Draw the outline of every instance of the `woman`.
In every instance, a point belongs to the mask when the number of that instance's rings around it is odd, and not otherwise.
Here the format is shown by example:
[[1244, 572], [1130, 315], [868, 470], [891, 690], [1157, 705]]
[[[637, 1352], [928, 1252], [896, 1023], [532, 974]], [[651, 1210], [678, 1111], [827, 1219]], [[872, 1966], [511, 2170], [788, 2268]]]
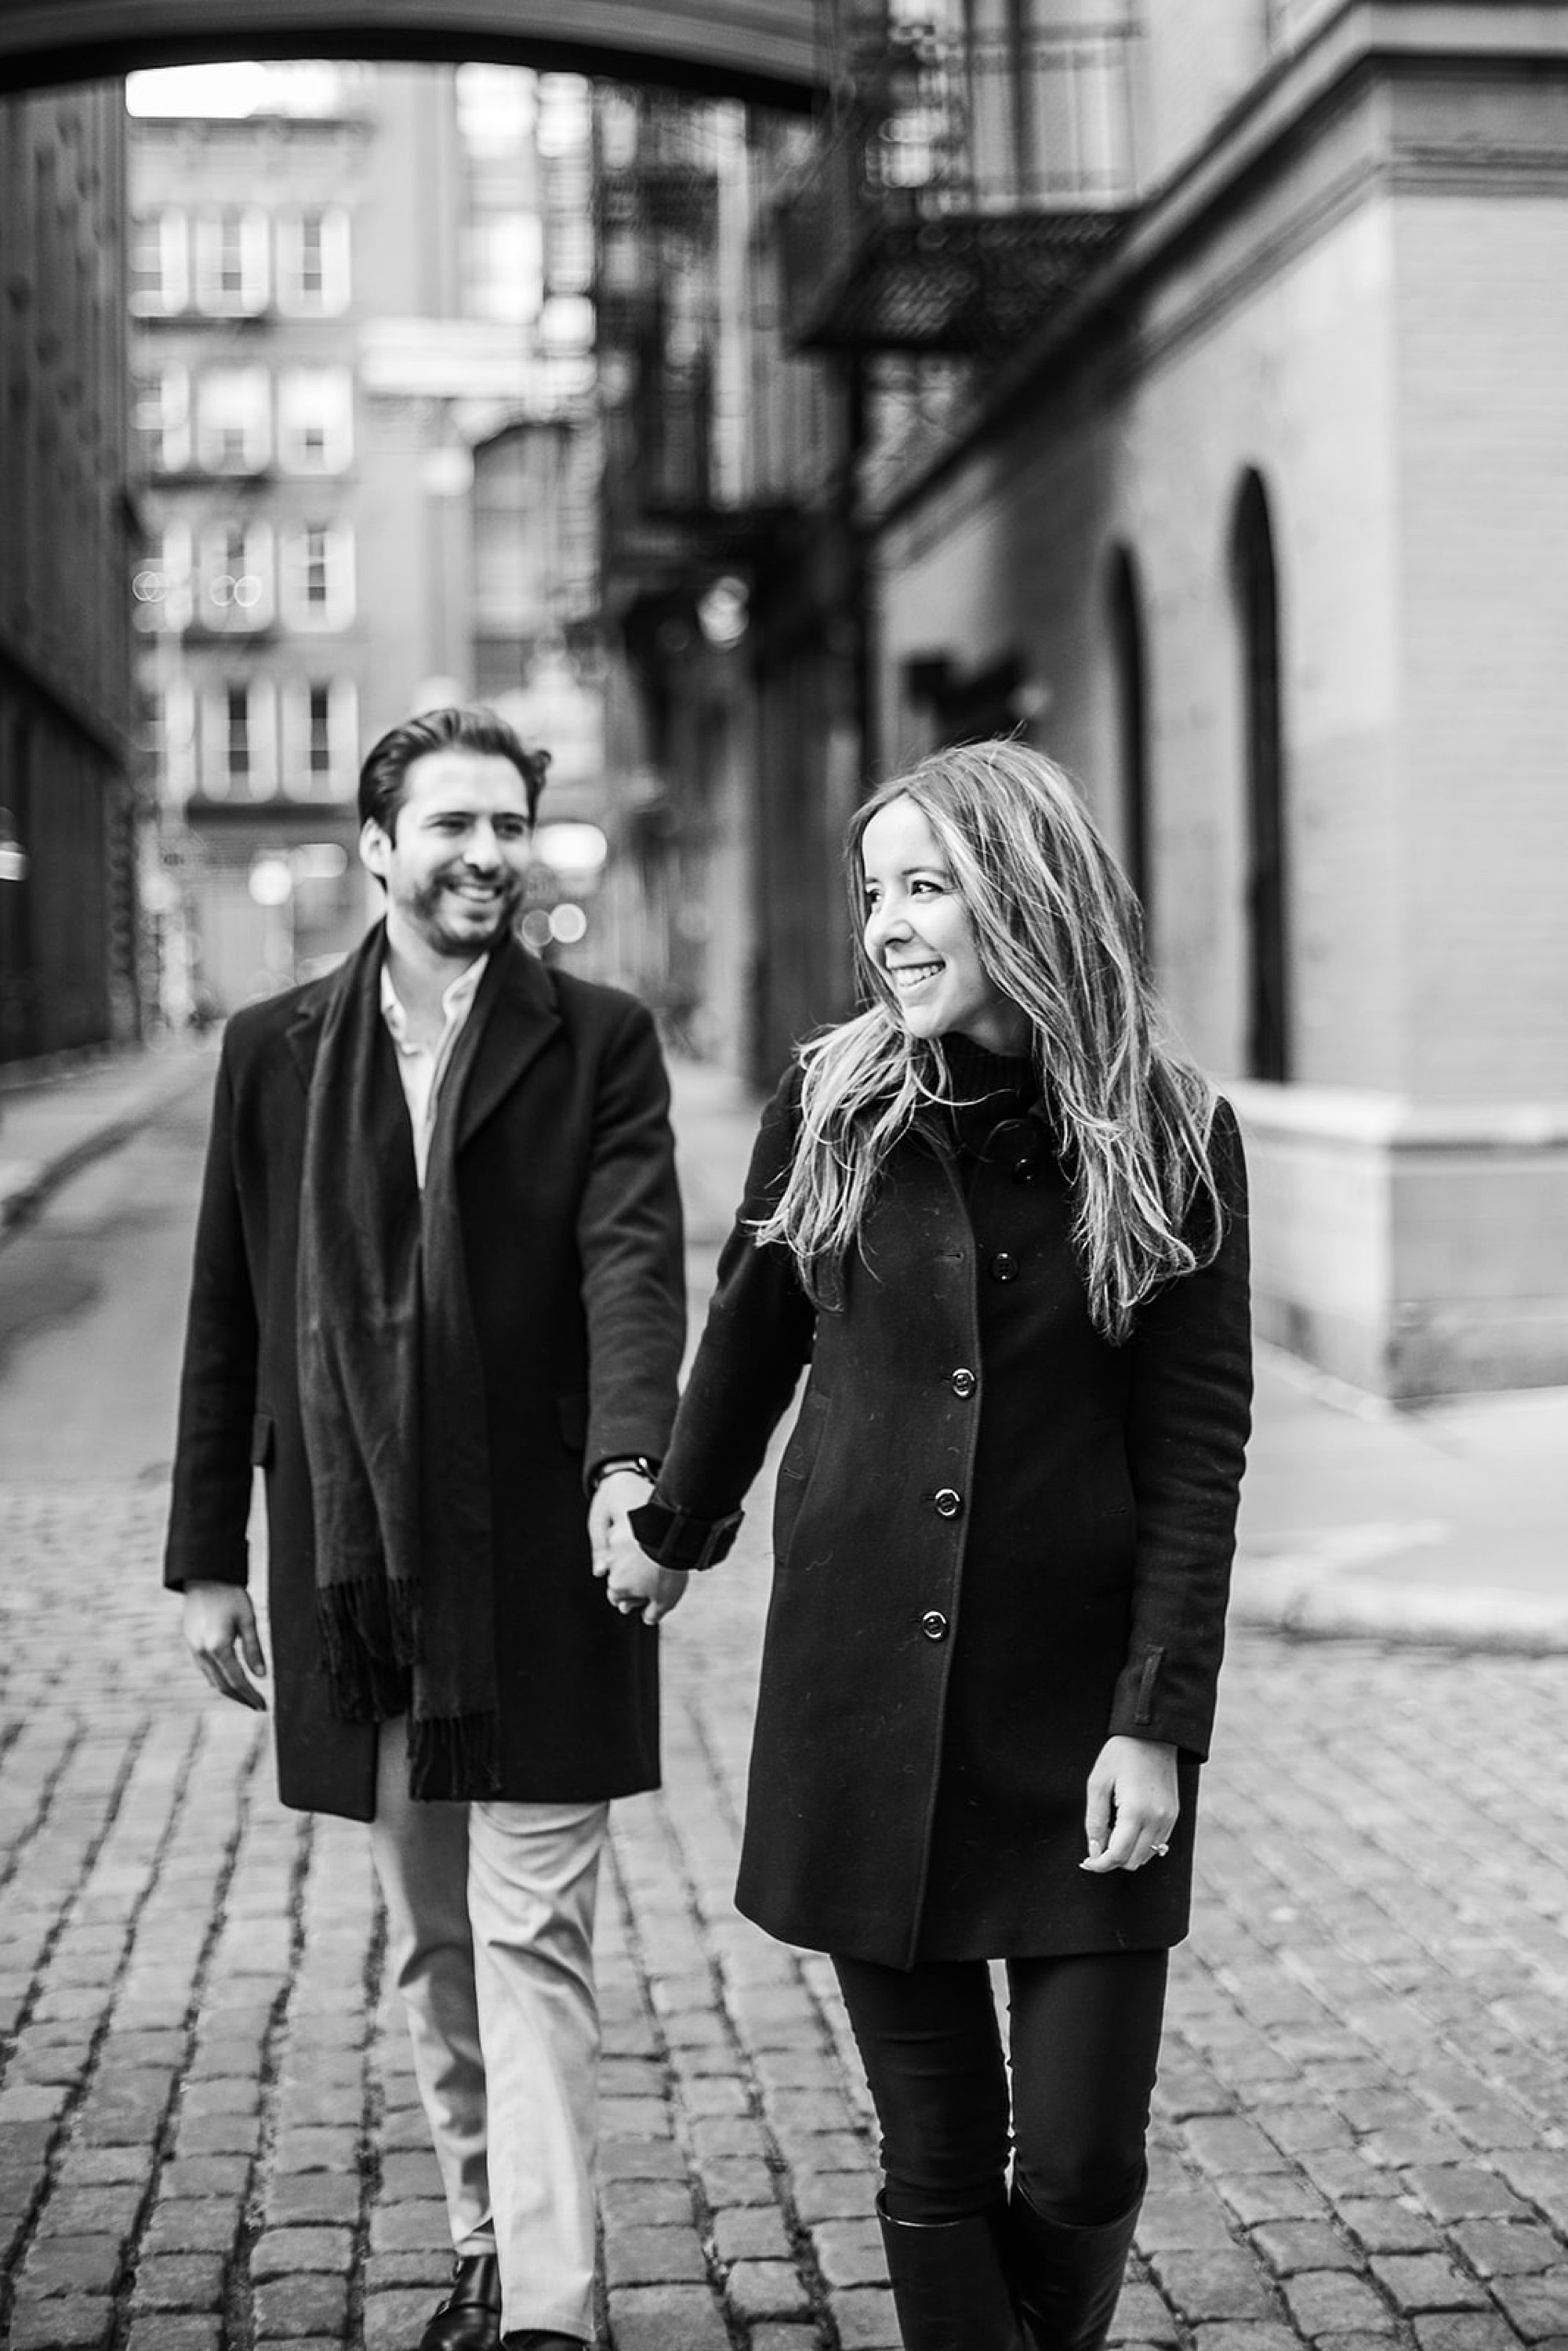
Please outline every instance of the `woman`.
[[[766, 1636], [737, 1903], [773, 1935], [832, 1954], [883, 2128], [882, 2219], [899, 2320], [908, 2351], [1096, 2351], [1112, 2316], [1140, 2200], [1168, 1949], [1186, 1931], [1196, 1777], [1209, 1735], [1250, 1392], [1243, 1164], [1232, 1113], [1158, 1035], [1134, 897], [1065, 778], [1047, 759], [1010, 741], [940, 752], [877, 792], [852, 820], [848, 851], [868, 1008], [807, 1045], [765, 1114], [741, 1208], [656, 1494], [632, 1521], [653, 1558], [680, 1571], [718, 1560], [804, 1363], [810, 1377], [777, 1484], [775, 1583]], [[1010, 2007], [1012, 2185], [1009, 2205], [1009, 2095], [987, 1961], [1007, 1961]]]

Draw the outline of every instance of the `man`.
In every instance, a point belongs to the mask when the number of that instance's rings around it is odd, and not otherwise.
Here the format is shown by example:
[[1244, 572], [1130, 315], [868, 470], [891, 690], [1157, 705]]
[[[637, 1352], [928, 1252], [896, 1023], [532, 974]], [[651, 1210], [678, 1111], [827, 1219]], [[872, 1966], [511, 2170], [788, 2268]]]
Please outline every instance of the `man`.
[[630, 997], [545, 968], [514, 937], [544, 765], [492, 714], [447, 708], [392, 729], [371, 752], [361, 776], [361, 857], [386, 891], [386, 916], [339, 972], [234, 1016], [225, 1040], [196, 1244], [165, 1580], [184, 1593], [185, 1635], [206, 1678], [227, 1698], [259, 1708], [263, 1657], [244, 1584], [251, 1464], [266, 1471], [278, 1781], [285, 1803], [366, 1820], [454, 2235], [455, 2283], [422, 2337], [422, 2351], [570, 2351], [592, 2338], [596, 2016], [591, 1957], [595, 1882], [610, 1799], [657, 1784], [656, 1625], [685, 1583], [641, 1560], [624, 1521], [647, 1491], [673, 1414], [684, 1321], [683, 1253], [664, 1069], [651, 1019]]

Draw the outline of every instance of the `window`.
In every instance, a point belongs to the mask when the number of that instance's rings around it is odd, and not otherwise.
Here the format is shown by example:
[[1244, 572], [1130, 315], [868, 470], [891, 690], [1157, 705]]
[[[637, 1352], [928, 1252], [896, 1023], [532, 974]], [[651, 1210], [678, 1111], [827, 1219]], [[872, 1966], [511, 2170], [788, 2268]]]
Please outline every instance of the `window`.
[[289, 534], [284, 541], [281, 584], [284, 619], [289, 627], [298, 630], [334, 630], [347, 627], [352, 621], [355, 605], [354, 551], [351, 529], [347, 526], [308, 525]]
[[197, 390], [197, 456], [204, 469], [220, 473], [254, 473], [267, 465], [270, 450], [270, 384], [267, 369], [259, 366], [209, 369], [200, 379]]
[[265, 522], [229, 519], [213, 526], [204, 534], [201, 589], [201, 618], [205, 627], [232, 633], [267, 626], [274, 614], [273, 566], [271, 530]]
[[1281, 715], [1280, 630], [1277, 573], [1267, 494], [1258, 474], [1249, 473], [1238, 498], [1231, 536], [1232, 582], [1239, 644], [1245, 799], [1246, 1067], [1249, 1076], [1282, 1083], [1291, 1075], [1290, 1040], [1287, 822]]
[[548, 269], [549, 289], [552, 295], [590, 295], [593, 283], [595, 253], [593, 212], [587, 206], [580, 213], [562, 210], [552, 216], [549, 226]]
[[290, 797], [302, 799], [345, 799], [353, 793], [359, 764], [357, 693], [352, 678], [291, 680], [284, 691], [284, 789]]
[[328, 684], [311, 684], [308, 690], [308, 744], [307, 768], [313, 781], [330, 778], [333, 766], [330, 719], [331, 691]]
[[176, 676], [149, 696], [148, 744], [155, 762], [160, 804], [166, 806], [181, 806], [195, 789], [195, 712], [194, 695], [189, 678]]
[[184, 366], [172, 364], [155, 370], [140, 380], [134, 418], [141, 440], [145, 464], [151, 474], [185, 471], [191, 462], [192, 452], [190, 379]]
[[1117, 780], [1119, 788], [1124, 868], [1144, 908], [1145, 938], [1149, 937], [1152, 911], [1152, 855], [1148, 744], [1147, 672], [1142, 596], [1134, 559], [1126, 549], [1119, 549], [1113, 557], [1110, 580], [1109, 618], [1115, 706], [1114, 718]]
[[204, 709], [203, 787], [208, 799], [269, 798], [277, 789], [277, 768], [272, 688], [267, 679], [232, 676], [210, 692]]
[[278, 386], [278, 447], [281, 463], [291, 471], [301, 473], [334, 473], [346, 469], [352, 457], [352, 378], [346, 367], [295, 367], [281, 371]]
[[350, 296], [349, 218], [340, 207], [309, 208], [280, 214], [277, 225], [277, 294], [279, 308], [296, 315], [337, 315], [347, 308]]
[[174, 522], [165, 526], [151, 559], [138, 566], [131, 580], [137, 625], [145, 631], [180, 632], [189, 626], [193, 617], [191, 532], [184, 523]]
[[194, 225], [195, 287], [198, 307], [208, 314], [225, 316], [256, 315], [267, 305], [269, 224], [267, 214], [256, 207], [230, 207], [197, 215]]
[[537, 82], [532, 70], [481, 62], [467, 62], [457, 66], [455, 81], [459, 136], [470, 159], [490, 162], [510, 162], [525, 152], [537, 114]]
[[508, 323], [530, 323], [538, 317], [543, 296], [543, 224], [535, 213], [499, 211], [482, 214], [468, 224], [464, 233], [465, 308], [470, 316]]
[[137, 316], [168, 316], [184, 309], [189, 300], [189, 228], [183, 212], [164, 209], [139, 217], [133, 227], [130, 308]]
[[252, 773], [252, 737], [250, 714], [250, 687], [248, 684], [231, 684], [224, 689], [225, 710], [225, 768], [230, 785], [248, 785]]

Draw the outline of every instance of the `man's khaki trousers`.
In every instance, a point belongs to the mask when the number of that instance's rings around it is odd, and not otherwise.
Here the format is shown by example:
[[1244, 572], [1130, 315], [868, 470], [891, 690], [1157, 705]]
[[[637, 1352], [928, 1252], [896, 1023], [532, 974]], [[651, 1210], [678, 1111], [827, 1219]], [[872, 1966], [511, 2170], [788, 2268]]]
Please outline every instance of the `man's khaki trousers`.
[[371, 1847], [389, 1920], [388, 1961], [405, 2005], [417, 2081], [442, 2174], [455, 2249], [464, 2254], [497, 2250], [501, 2275], [504, 2333], [542, 2328], [592, 2341], [599, 2029], [591, 1952], [597, 1881], [609, 1805], [413, 1802], [407, 1792], [406, 1722], [382, 1725]]

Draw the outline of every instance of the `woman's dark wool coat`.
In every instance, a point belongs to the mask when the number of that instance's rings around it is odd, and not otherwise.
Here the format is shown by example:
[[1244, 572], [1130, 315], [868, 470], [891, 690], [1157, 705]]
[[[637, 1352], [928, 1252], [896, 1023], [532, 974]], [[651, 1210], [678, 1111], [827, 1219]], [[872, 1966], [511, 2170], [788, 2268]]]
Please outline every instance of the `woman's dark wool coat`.
[[[1145, 1303], [1128, 1343], [1113, 1347], [1093, 1329], [1070, 1239], [1070, 1190], [1043, 1111], [998, 1125], [977, 1166], [962, 1167], [936, 1122], [892, 1153], [837, 1307], [814, 1314], [783, 1248], [755, 1246], [749, 1228], [779, 1197], [799, 1124], [797, 1071], [769, 1106], [645, 1534], [666, 1561], [717, 1555], [807, 1358], [810, 1376], [777, 1483], [774, 1579], [762, 1670], [737, 1899], [744, 1912], [782, 1939], [885, 1963], [1164, 1947], [1186, 1931], [1197, 1771], [1210, 1732], [1251, 1392], [1244, 1171], [1233, 1114], [1220, 1105], [1212, 1155], [1227, 1214], [1218, 1258]], [[1183, 1813], [1167, 1857], [1134, 1873], [1083, 1874], [1085, 1782], [1104, 1740], [1119, 1732], [1179, 1748]]]
[[[650, 1015], [630, 997], [554, 972], [508, 942], [508, 963], [462, 1099], [457, 1151], [459, 1208], [487, 1408], [502, 1740], [500, 1796], [513, 1800], [590, 1802], [658, 1784], [657, 1640], [638, 1619], [612, 1611], [590, 1566], [584, 1462], [663, 1451], [674, 1411], [685, 1318], [684, 1264], [664, 1071]], [[340, 1723], [332, 1714], [317, 1626], [312, 1506], [298, 1395], [296, 1280], [307, 1092], [335, 975], [235, 1015], [225, 1036], [197, 1236], [165, 1580], [245, 1582], [252, 1463], [264, 1468], [267, 1485], [272, 1679], [280, 1793], [286, 1804], [367, 1820], [374, 1815], [375, 1726]], [[387, 1147], [407, 1153], [407, 1184], [416, 1186], [411, 1135], [389, 1038]]]

